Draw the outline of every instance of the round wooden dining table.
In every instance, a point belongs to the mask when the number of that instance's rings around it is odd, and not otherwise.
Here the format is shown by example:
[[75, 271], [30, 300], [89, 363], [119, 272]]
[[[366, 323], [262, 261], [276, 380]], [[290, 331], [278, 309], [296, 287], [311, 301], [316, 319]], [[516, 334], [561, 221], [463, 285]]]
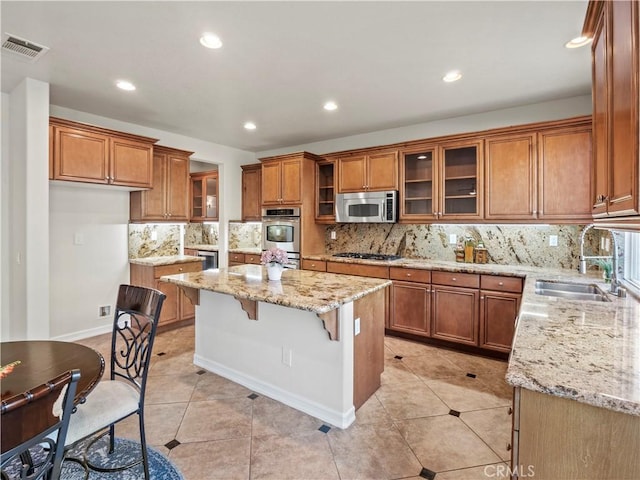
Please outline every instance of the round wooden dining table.
[[72, 369], [79, 369], [81, 373], [76, 392], [74, 403], [78, 403], [82, 399], [94, 388], [104, 373], [105, 364], [103, 356], [98, 352], [89, 347], [72, 342], [32, 340], [28, 341], [0, 342], [0, 365], [4, 366], [16, 361], [20, 362], [7, 376], [0, 381], [1, 401], [43, 384], [61, 374]]

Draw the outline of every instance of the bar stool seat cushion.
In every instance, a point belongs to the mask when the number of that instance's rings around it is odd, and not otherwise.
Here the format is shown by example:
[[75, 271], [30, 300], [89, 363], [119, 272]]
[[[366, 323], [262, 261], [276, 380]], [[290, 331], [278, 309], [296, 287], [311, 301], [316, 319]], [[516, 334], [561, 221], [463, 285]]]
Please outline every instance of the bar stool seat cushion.
[[116, 380], [102, 380], [88, 396], [86, 402], [77, 406], [77, 411], [71, 415], [65, 445], [71, 445], [84, 438], [138, 411], [140, 398], [140, 392], [130, 384]]

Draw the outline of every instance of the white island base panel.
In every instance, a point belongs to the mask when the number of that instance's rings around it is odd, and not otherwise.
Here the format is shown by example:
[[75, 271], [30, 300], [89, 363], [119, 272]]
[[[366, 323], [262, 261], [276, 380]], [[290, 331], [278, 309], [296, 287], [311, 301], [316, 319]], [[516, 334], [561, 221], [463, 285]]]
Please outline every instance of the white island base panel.
[[210, 371], [337, 427], [346, 428], [355, 420], [354, 395], [354, 336], [353, 301], [344, 304], [338, 309], [339, 341], [332, 341], [318, 316], [311, 312], [262, 302], [258, 303], [257, 320], [251, 320], [242, 309], [240, 302], [230, 295], [200, 290], [200, 304], [196, 309], [194, 363]]

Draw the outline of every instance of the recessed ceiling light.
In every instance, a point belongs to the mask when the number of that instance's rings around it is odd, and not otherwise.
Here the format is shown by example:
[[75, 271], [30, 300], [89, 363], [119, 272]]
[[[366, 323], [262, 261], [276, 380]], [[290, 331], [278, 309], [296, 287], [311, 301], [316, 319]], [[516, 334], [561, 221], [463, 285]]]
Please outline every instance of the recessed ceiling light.
[[462, 78], [462, 74], [458, 70], [454, 70], [447, 73], [442, 79], [443, 81], [448, 83], [457, 81], [458, 80]]
[[121, 89], [127, 91], [132, 91], [136, 90], [136, 89], [135, 85], [128, 81], [124, 80], [119, 80], [116, 82], [116, 86]]
[[222, 42], [220, 38], [216, 35], [212, 33], [204, 33], [200, 38], [200, 42], [204, 47], [212, 49], [218, 49], [222, 47]]
[[338, 107], [338, 106], [335, 102], [331, 101], [325, 103], [323, 108], [328, 111], [333, 111], [337, 109]]
[[254, 130], [257, 128], [255, 123], [251, 122], [247, 122], [244, 124], [244, 128], [247, 130]]
[[584, 46], [588, 44], [592, 41], [592, 38], [584, 36], [580, 36], [571, 40], [565, 44], [566, 49], [567, 48], [578, 48]]

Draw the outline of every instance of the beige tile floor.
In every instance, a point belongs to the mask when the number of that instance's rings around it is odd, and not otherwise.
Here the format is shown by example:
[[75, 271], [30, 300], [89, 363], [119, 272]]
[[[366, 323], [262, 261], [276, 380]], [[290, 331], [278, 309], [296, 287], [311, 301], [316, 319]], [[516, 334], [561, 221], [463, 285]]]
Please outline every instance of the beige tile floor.
[[[333, 427], [326, 433], [319, 430], [324, 422], [261, 395], [252, 398], [250, 390], [193, 365], [194, 328], [187, 327], [157, 335], [146, 398], [146, 428], [149, 443], [170, 458], [188, 480], [229, 479], [341, 479], [409, 479], [466, 480], [507, 478], [511, 421], [509, 413], [512, 391], [503, 379], [507, 363], [431, 347], [392, 337], [385, 337], [385, 368], [380, 389], [356, 412], [357, 421], [346, 430]], [[137, 419], [133, 418], [121, 423], [117, 430], [118, 436], [138, 438]], [[108, 359], [109, 334], [81, 341], [98, 350]]]

